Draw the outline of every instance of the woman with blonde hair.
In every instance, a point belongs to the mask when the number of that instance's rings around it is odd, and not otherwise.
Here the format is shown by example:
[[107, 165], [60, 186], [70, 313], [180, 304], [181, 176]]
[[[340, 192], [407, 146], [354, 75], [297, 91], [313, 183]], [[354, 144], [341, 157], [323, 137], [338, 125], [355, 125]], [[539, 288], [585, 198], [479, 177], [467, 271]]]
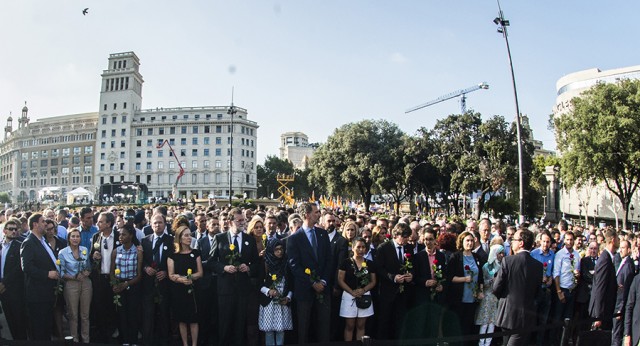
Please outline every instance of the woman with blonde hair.
[[169, 279], [174, 283], [171, 288], [172, 312], [174, 319], [179, 322], [179, 328], [183, 346], [187, 346], [188, 338], [187, 324], [191, 333], [192, 346], [198, 345], [198, 308], [196, 301], [194, 285], [194, 281], [199, 279], [203, 276], [203, 272], [200, 251], [195, 249], [191, 249], [191, 233], [189, 227], [185, 226], [181, 226], [175, 230], [175, 236], [174, 241], [175, 251], [167, 260]]

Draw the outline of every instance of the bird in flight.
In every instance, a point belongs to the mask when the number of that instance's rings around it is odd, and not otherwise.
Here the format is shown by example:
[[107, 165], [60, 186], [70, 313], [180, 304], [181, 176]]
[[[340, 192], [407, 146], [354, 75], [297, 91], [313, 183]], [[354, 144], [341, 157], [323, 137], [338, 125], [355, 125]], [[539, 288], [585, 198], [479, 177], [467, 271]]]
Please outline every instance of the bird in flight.
[[85, 8], [82, 12], [84, 16], [85, 15], [88, 13], [89, 8]]

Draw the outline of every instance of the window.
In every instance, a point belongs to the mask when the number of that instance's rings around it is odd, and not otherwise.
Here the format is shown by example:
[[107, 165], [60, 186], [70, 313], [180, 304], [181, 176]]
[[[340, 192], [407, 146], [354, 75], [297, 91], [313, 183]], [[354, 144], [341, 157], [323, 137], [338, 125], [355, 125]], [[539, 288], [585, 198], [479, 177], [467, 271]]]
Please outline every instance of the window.
[[187, 143], [187, 142], [186, 138], [181, 138], [181, 143], [179, 144], [184, 145], [188, 144]]
[[221, 150], [220, 148], [216, 148], [215, 151], [215, 156], [221, 156]]
[[173, 145], [171, 146], [175, 145], [175, 140], [174, 138], [170, 138], [169, 140], [169, 144]]
[[204, 128], [204, 133], [210, 133], [210, 127], [209, 125], [205, 125]]
[[105, 169], [105, 164], [100, 164], [100, 171], [104, 171]]
[[106, 143], [105, 142], [101, 142], [101, 149], [105, 149], [106, 147]]
[[192, 168], [198, 168], [198, 162], [197, 160], [193, 160], [192, 163]]
[[146, 157], [148, 158], [152, 158], [152, 151], [147, 151]]
[[158, 158], [163, 157], [164, 150], [163, 152], [163, 150], [159, 150], [161, 151], [158, 151]]
[[187, 126], [181, 126], [181, 134], [186, 134], [187, 132]]
[[175, 167], [175, 163], [174, 161], [170, 161], [169, 164], [169, 169], [174, 169]]
[[210, 161], [208, 160], [204, 160], [203, 165], [204, 168], [210, 168]]
[[135, 165], [135, 170], [140, 170], [141, 168], [141, 164], [138, 162], [136, 162]]
[[171, 127], [168, 129], [170, 129], [169, 133], [171, 134], [175, 134], [176, 132], [176, 131], [175, 127]]
[[196, 149], [192, 149], [192, 154], [190, 155], [194, 156], [198, 156], [198, 150]]
[[63, 148], [62, 151], [62, 156], [69, 156], [70, 152], [70, 148]]
[[216, 144], [220, 145], [221, 143], [221, 137], [216, 137], [215, 141], [215, 145]]
[[92, 163], [93, 156], [84, 156], [84, 161], [83, 159], [84, 164], [88, 164]]
[[216, 133], [222, 133], [222, 127], [221, 125], [217, 125], [216, 128]]
[[209, 155], [209, 150], [210, 149], [206, 148], [205, 147], [203, 155], [208, 157]]
[[121, 129], [121, 136], [126, 136], [126, 129]]
[[117, 130], [113, 129], [111, 131], [111, 137], [115, 137], [116, 135], [116, 131]]
[[111, 141], [110, 144], [110, 146], [111, 148], [115, 148], [115, 141]]
[[221, 168], [221, 160], [216, 160], [215, 163], [215, 168]]
[[120, 144], [120, 147], [123, 148], [125, 147], [125, 142], [123, 139]]
[[102, 130], [101, 133], [101, 138], [106, 138], [106, 130]]
[[209, 145], [210, 143], [209, 137], [204, 137], [203, 139], [204, 145]]
[[114, 103], [113, 105], [113, 109], [116, 110], [117, 108], [117, 103]]
[[135, 156], [137, 158], [141, 158], [141, 151], [136, 151]]
[[152, 168], [152, 164], [151, 162], [147, 162], [146, 164], [146, 168], [147, 170], [151, 170]]
[[193, 134], [197, 134], [198, 132], [198, 126], [193, 126], [192, 128], [192, 132]]
[[[121, 119], [121, 123], [126, 123], [127, 119], [127, 116], [126, 115], [122, 115]], [[126, 109], [126, 101], [124, 104], [124, 108]]]
[[153, 140], [149, 139], [148, 141], [147, 139], [147, 143], [146, 146], [148, 147], [152, 147], [153, 145]]
[[192, 140], [192, 145], [198, 145], [198, 139], [197, 137], [193, 137]]
[[160, 127], [158, 130], [159, 135], [164, 135], [165, 132], [164, 127]]
[[120, 153], [120, 159], [124, 159], [125, 157], [125, 153], [126, 152], [122, 151]]
[[84, 149], [84, 153], [87, 154], [92, 154], [93, 152], [93, 147], [91, 146], [85, 146]]
[[208, 173], [204, 173], [203, 176], [203, 182], [204, 184], [208, 184], [209, 182], [209, 175]]
[[181, 157], [185, 157], [186, 155], [186, 149], [181, 149], [180, 151], [180, 155]]
[[136, 136], [142, 136], [142, 129], [136, 129]]
[[147, 128], [147, 135], [149, 136], [153, 135], [153, 128], [149, 128], [148, 130]]
[[158, 169], [163, 169], [164, 167], [164, 163], [161, 161], [159, 161], [158, 164]]
[[141, 147], [142, 145], [141, 144], [141, 140], [136, 140], [136, 147]]
[[197, 184], [197, 174], [192, 174], [192, 184]]
[[[127, 108], [127, 104], [125, 101], [123, 104], [123, 108], [126, 109]], [[126, 116], [122, 116], [124, 117], [125, 120], [126, 118]], [[125, 122], [124, 120], [123, 123]]]
[[216, 184], [220, 184], [221, 182], [221, 175], [220, 173], [216, 173], [215, 176], [215, 182]]
[[116, 124], [117, 120], [118, 119], [114, 116], [113, 118], [112, 116], [112, 124]]

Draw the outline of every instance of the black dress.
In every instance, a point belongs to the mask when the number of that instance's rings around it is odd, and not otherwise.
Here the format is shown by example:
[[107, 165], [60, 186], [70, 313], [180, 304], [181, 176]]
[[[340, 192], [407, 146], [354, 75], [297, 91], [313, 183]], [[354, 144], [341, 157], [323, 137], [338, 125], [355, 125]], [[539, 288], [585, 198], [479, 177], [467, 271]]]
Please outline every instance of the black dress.
[[[171, 288], [172, 314], [176, 321], [187, 323], [195, 323], [198, 321], [196, 304], [195, 289], [191, 286], [173, 282]], [[189, 268], [194, 275], [197, 271], [197, 258], [200, 257], [200, 250], [194, 250], [187, 254], [174, 253], [170, 257], [174, 262], [174, 273], [185, 277]]]

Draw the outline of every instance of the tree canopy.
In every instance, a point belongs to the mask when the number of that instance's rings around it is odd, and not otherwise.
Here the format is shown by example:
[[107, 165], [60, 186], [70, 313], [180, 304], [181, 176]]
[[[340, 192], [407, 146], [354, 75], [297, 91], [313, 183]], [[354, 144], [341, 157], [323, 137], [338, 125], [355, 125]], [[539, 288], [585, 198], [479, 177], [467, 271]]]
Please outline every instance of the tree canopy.
[[562, 154], [560, 175], [564, 184], [579, 187], [602, 183], [620, 200], [624, 210], [623, 227], [626, 227], [629, 206], [631, 198], [637, 189], [640, 178], [640, 110], [640, 80], [622, 80], [616, 83], [599, 83], [572, 100], [572, 109], [569, 113], [554, 117], [555, 132], [558, 148]]

